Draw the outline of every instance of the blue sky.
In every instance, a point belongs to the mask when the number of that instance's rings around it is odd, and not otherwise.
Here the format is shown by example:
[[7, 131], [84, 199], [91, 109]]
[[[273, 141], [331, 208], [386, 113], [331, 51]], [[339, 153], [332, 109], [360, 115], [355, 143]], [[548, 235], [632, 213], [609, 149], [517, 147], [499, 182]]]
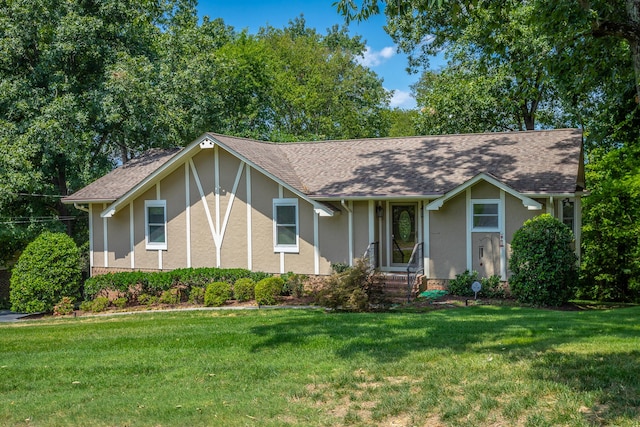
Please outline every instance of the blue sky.
[[[227, 25], [231, 25], [237, 30], [247, 29], [251, 33], [255, 33], [259, 28], [268, 24], [276, 28], [282, 28], [289, 22], [302, 14], [308, 27], [315, 28], [320, 34], [325, 34], [327, 29], [336, 24], [343, 26], [345, 21], [332, 4], [335, 0], [199, 0], [198, 12], [202, 16], [208, 15], [211, 19], [222, 18]], [[392, 107], [412, 108], [416, 106], [415, 101], [410, 95], [410, 86], [418, 80], [419, 74], [410, 75], [406, 72], [407, 60], [405, 55], [397, 53], [397, 49], [389, 35], [383, 29], [385, 22], [384, 16], [375, 16], [362, 23], [353, 22], [348, 27], [351, 36], [360, 35], [366, 41], [367, 51], [362, 62], [384, 79], [384, 88], [395, 91]]]

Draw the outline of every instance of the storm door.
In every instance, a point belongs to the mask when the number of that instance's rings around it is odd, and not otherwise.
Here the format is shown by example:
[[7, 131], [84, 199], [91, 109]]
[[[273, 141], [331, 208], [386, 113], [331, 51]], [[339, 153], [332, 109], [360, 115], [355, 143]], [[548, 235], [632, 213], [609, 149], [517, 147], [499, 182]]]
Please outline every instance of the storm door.
[[501, 240], [500, 217], [500, 200], [494, 199], [472, 200], [472, 216], [473, 220], [471, 238], [472, 269], [478, 272], [481, 277], [488, 277], [501, 274]]
[[396, 266], [402, 265], [405, 266], [409, 261], [414, 247], [417, 242], [417, 204], [390, 204], [391, 214], [391, 252], [392, 256], [391, 263]]

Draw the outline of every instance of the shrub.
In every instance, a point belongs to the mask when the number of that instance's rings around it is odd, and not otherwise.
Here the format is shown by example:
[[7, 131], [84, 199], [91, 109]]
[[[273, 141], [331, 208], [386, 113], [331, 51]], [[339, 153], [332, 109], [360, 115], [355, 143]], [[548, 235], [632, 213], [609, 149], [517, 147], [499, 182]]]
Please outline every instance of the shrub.
[[180, 293], [179, 289], [175, 288], [171, 289], [163, 292], [159, 298], [159, 302], [163, 304], [167, 304], [174, 305], [179, 303], [180, 301]]
[[10, 281], [10, 300], [14, 311], [30, 313], [36, 312], [51, 311], [56, 303], [64, 296], [74, 297], [79, 296], [81, 281], [81, 273], [80, 252], [77, 246], [71, 238], [65, 234], [61, 233], [44, 232], [26, 247], [15, 266]]
[[62, 299], [55, 305], [53, 310], [54, 316], [58, 316], [67, 315], [73, 313], [74, 309], [74, 302], [73, 298], [69, 297], [62, 297]]
[[157, 304], [159, 299], [157, 296], [145, 293], [143, 293], [139, 295], [137, 299], [139, 304], [150, 306]]
[[525, 222], [522, 228], [515, 232], [512, 243], [512, 254], [509, 264], [512, 274], [509, 282], [512, 294], [522, 303], [557, 306], [567, 302], [574, 294], [574, 289], [577, 279], [576, 257], [571, 247], [572, 239], [571, 229], [547, 213]]
[[86, 300], [82, 302], [79, 307], [80, 310], [86, 312], [92, 311], [92, 301], [88, 300]]
[[470, 271], [466, 270], [464, 272], [456, 275], [454, 279], [449, 280], [448, 286], [448, 290], [452, 295], [465, 296], [474, 296], [474, 293], [471, 288], [473, 282], [479, 281], [478, 276], [478, 272], [476, 271], [468, 272]]
[[504, 298], [507, 296], [504, 284], [501, 281], [500, 276], [494, 275], [488, 278], [479, 278], [479, 273], [475, 270], [470, 272], [466, 269], [463, 273], [457, 274], [455, 278], [450, 280], [448, 286], [448, 292], [454, 295], [461, 296], [475, 296], [472, 286], [473, 282], [477, 281], [481, 283], [482, 286], [479, 295], [489, 298]]
[[89, 278], [85, 283], [85, 299], [91, 299], [99, 294], [114, 291], [122, 293], [130, 300], [135, 300], [139, 293], [158, 295], [162, 292], [177, 287], [184, 289], [190, 294], [191, 288], [204, 288], [210, 282], [222, 282], [233, 283], [242, 278], [250, 278], [256, 282], [272, 275], [261, 272], [254, 272], [244, 269], [196, 268], [187, 268], [163, 272], [128, 272], [110, 273]]
[[189, 294], [188, 302], [192, 304], [203, 304], [204, 300], [204, 296], [205, 292], [204, 288], [200, 287], [191, 287]]
[[121, 309], [125, 308], [128, 302], [127, 298], [125, 297], [119, 297], [112, 301], [112, 303], [116, 308]]
[[335, 273], [325, 279], [324, 285], [317, 295], [315, 300], [320, 304], [330, 308], [354, 311], [365, 311], [369, 309], [374, 297], [373, 286], [376, 281], [376, 277], [370, 273], [368, 263], [359, 258], [353, 266], [339, 273]]
[[252, 279], [248, 278], [242, 278], [237, 280], [234, 284], [233, 288], [234, 292], [234, 297], [237, 301], [241, 302], [248, 301], [254, 299], [255, 293], [255, 288], [256, 284]]
[[347, 271], [350, 267], [348, 263], [345, 263], [340, 262], [336, 263], [331, 263], [330, 265], [332, 272], [337, 273], [339, 274]]
[[108, 307], [110, 303], [109, 299], [107, 297], [99, 296], [94, 299], [92, 303], [92, 311], [95, 312], [100, 312], [105, 311]]
[[499, 298], [503, 299], [507, 297], [507, 291], [505, 285], [501, 280], [500, 276], [494, 275], [488, 278], [481, 278], [480, 281], [482, 285], [481, 294], [489, 298]]
[[207, 285], [204, 297], [204, 305], [208, 307], [215, 306], [222, 306], [225, 302], [231, 298], [232, 294], [232, 289], [230, 284], [225, 282], [214, 282]]
[[275, 304], [277, 296], [281, 294], [283, 288], [284, 282], [282, 278], [278, 277], [270, 277], [261, 280], [256, 284], [255, 289], [255, 298], [258, 305], [271, 305]]
[[291, 295], [297, 298], [304, 296], [304, 283], [307, 279], [307, 276], [290, 272], [285, 275], [281, 276], [284, 282], [282, 293], [284, 295]]

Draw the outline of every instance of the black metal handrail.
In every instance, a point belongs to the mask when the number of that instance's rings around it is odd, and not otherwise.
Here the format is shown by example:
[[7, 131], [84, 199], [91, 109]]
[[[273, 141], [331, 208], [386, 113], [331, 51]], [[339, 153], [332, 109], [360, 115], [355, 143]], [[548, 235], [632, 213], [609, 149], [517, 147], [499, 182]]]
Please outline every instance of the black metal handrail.
[[422, 242], [415, 244], [411, 254], [407, 267], [407, 302], [410, 302], [411, 298], [411, 292], [414, 284], [417, 277], [420, 272], [424, 272], [424, 244]]
[[395, 247], [400, 254], [401, 256], [401, 260], [404, 260], [405, 257], [404, 252], [401, 247], [395, 239], [394, 237], [393, 239], [393, 243]]

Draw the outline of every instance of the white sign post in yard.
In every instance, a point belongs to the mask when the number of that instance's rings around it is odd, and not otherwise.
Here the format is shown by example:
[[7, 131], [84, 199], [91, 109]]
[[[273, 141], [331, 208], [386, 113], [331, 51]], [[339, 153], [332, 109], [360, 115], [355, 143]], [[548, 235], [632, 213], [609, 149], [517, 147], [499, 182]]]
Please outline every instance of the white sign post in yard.
[[471, 288], [472, 290], [475, 294], [474, 299], [478, 300], [477, 299], [477, 294], [481, 289], [481, 283], [477, 281], [474, 281], [472, 284]]

